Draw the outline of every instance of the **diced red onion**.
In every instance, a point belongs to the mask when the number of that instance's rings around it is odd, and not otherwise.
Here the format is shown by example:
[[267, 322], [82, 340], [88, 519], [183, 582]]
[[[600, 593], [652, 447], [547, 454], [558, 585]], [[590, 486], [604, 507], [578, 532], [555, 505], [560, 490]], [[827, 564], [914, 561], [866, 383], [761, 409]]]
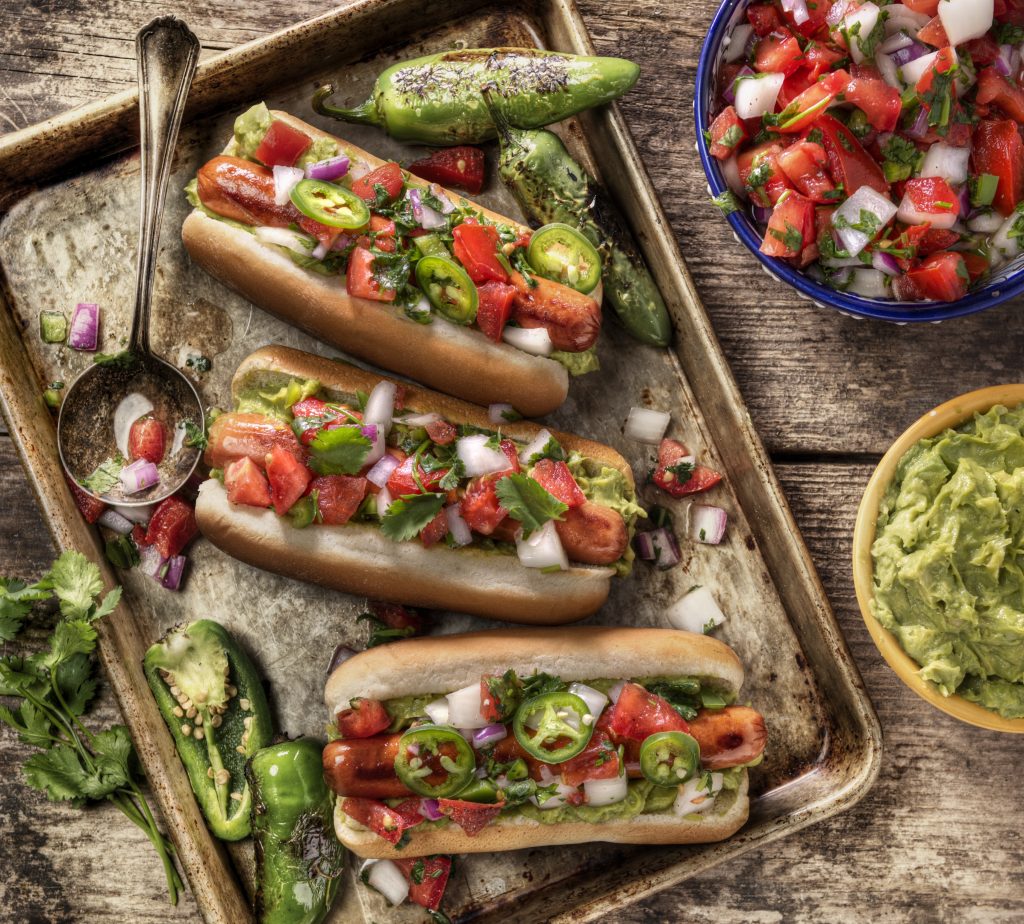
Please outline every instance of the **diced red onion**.
[[767, 224], [771, 217], [773, 211], [770, 207], [766, 207], [755, 204], [752, 208], [753, 219], [760, 224]]
[[387, 447], [384, 433], [382, 428], [378, 426], [376, 438], [372, 442], [372, 447], [364, 461], [364, 465], [373, 465], [385, 455]]
[[328, 676], [339, 666], [355, 655], [356, 651], [349, 646], [340, 643], [334, 650], [328, 666], [327, 672]]
[[971, 205], [969, 187], [966, 182], [958, 191], [958, 198], [960, 209], [960, 216], [967, 216], [971, 210]]
[[517, 418], [519, 416], [511, 404], [501, 403], [490, 404], [488, 409], [489, 419], [492, 423], [499, 424], [508, 422]]
[[440, 415], [432, 412], [428, 413], [420, 414], [400, 418], [399, 422], [408, 426], [415, 427], [425, 427], [442, 419]]
[[292, 190], [304, 176], [303, 170], [299, 168], [279, 165], [273, 167], [273, 176], [275, 195], [275, 205], [284, 206], [289, 203]]
[[445, 817], [439, 808], [439, 803], [437, 799], [421, 799], [419, 810], [420, 814], [429, 821], [437, 821]]
[[908, 47], [914, 43], [914, 39], [902, 30], [890, 36], [881, 43], [878, 47], [878, 51], [886, 55], [890, 55], [895, 52]]
[[492, 724], [473, 732], [471, 742], [472, 746], [477, 749], [483, 748], [496, 743], [507, 737], [508, 732], [505, 724]]
[[678, 629], [699, 634], [704, 633], [706, 627], [717, 626], [725, 621], [725, 617], [710, 590], [705, 586], [697, 586], [688, 592], [666, 610], [666, 617], [670, 624]]
[[799, 26], [808, 21], [810, 17], [805, 0], [781, 0], [782, 9], [793, 14], [793, 21], [795, 25]]
[[393, 497], [387, 487], [382, 487], [377, 495], [376, 500], [377, 513], [379, 517], [383, 517], [393, 502]]
[[523, 351], [534, 355], [549, 356], [554, 349], [549, 333], [544, 327], [530, 328], [506, 326], [502, 333], [502, 340]]
[[139, 392], [132, 392], [120, 401], [114, 413], [113, 426], [116, 447], [125, 458], [129, 458], [129, 439], [132, 426], [136, 420], [154, 411], [154, 406], [148, 398]]
[[393, 906], [398, 906], [404, 902], [409, 893], [409, 882], [395, 863], [390, 860], [367, 860], [360, 869], [360, 876], [370, 886], [380, 893]]
[[112, 509], [116, 510], [121, 516], [135, 524], [147, 525], [157, 504], [147, 504], [145, 505], [132, 506], [122, 505], [112, 505]]
[[727, 514], [724, 509], [710, 505], [690, 504], [688, 519], [688, 534], [691, 539], [707, 544], [717, 544], [721, 542], [725, 532], [727, 521]]
[[921, 107], [912, 127], [906, 131], [906, 135], [915, 140], [923, 140], [929, 131], [928, 120], [928, 111], [925, 107]]
[[179, 555], [173, 557], [168, 560], [164, 573], [162, 583], [165, 588], [175, 591], [179, 590], [182, 580], [187, 560], [184, 555]]
[[667, 570], [679, 564], [681, 555], [677, 540], [673, 532], [665, 527], [638, 533], [634, 539], [634, 544], [638, 557], [643, 560], [655, 562], [659, 570]]
[[418, 188], [412, 187], [407, 191], [406, 195], [413, 204], [413, 214], [417, 221], [424, 229], [431, 230], [447, 227], [447, 219], [440, 213], [422, 202], [422, 194]]
[[628, 438], [643, 443], [655, 445], [661, 442], [670, 423], [670, 413], [645, 408], [635, 407], [630, 408], [624, 429], [624, 435]]
[[516, 538], [517, 553], [520, 561], [525, 567], [541, 569], [557, 567], [561, 571], [568, 570], [569, 562], [555, 527], [554, 521], [548, 521], [539, 529], [534, 531], [528, 539]]
[[387, 483], [391, 475], [400, 464], [399, 460], [394, 455], [386, 454], [371, 467], [366, 476], [369, 481], [379, 487], [383, 488]]
[[379, 433], [379, 427], [375, 424], [370, 424], [359, 427], [361, 435], [372, 443], [377, 441]]
[[1000, 52], [993, 64], [995, 68], [1001, 76], [1008, 77], [1012, 75], [1012, 55], [1015, 50], [1012, 46], [1005, 44], [1000, 46]]
[[355, 235], [342, 232], [335, 240], [331, 248], [332, 251], [343, 251], [349, 247], [356, 239]]
[[254, 236], [262, 242], [282, 247], [302, 256], [309, 256], [315, 248], [314, 239], [312, 237], [287, 228], [260, 226], [255, 229]]
[[397, 387], [393, 382], [382, 380], [372, 390], [367, 401], [363, 416], [364, 424], [374, 424], [379, 426], [385, 436], [390, 430], [392, 424]]
[[305, 169], [305, 177], [326, 181], [332, 181], [344, 176], [349, 171], [350, 159], [345, 155], [338, 155], [333, 157], [307, 165]]
[[68, 341], [68, 345], [74, 349], [82, 351], [95, 352], [98, 348], [98, 335], [100, 316], [99, 305], [90, 303], [78, 303], [73, 312]]
[[458, 504], [452, 504], [445, 509], [445, 513], [448, 524], [449, 531], [456, 546], [460, 547], [470, 544], [473, 540], [471, 529], [463, 518]]
[[881, 251], [875, 251], [872, 256], [872, 266], [877, 270], [889, 276], [897, 276], [901, 274], [902, 270], [895, 257], [888, 253]]
[[475, 434], [458, 439], [456, 446], [457, 455], [464, 467], [466, 475], [470, 477], [505, 471], [509, 468], [509, 462], [506, 456], [498, 450], [494, 450], [486, 445], [490, 438], [484, 434]]
[[122, 515], [112, 508], [107, 508], [100, 516], [97, 522], [101, 525], [111, 530], [120, 535], [127, 535], [131, 533], [135, 525], [132, 521]]
[[442, 187], [436, 184], [431, 184], [429, 188], [431, 193], [441, 204], [441, 213], [447, 215], [456, 210], [456, 206], [451, 201], [446, 194]]
[[850, 0], [837, 0], [830, 8], [826, 16], [826, 23], [830, 26], [837, 26], [843, 19], [850, 4]]
[[158, 483], [160, 479], [159, 472], [156, 465], [143, 459], [140, 459], [122, 468], [119, 477], [126, 494], [135, 494], [153, 486]]
[[142, 573], [152, 578], [156, 579], [166, 561], [154, 545], [143, 545], [139, 548], [140, 562], [138, 567]]
[[914, 40], [910, 40], [909, 42], [890, 54], [890, 58], [895, 65], [901, 68], [905, 65], [911, 62], [919, 59], [933, 52], [928, 46]]
[[844, 267], [831, 274], [830, 281], [835, 287], [843, 289], [849, 284], [852, 278], [853, 269], [848, 267]]

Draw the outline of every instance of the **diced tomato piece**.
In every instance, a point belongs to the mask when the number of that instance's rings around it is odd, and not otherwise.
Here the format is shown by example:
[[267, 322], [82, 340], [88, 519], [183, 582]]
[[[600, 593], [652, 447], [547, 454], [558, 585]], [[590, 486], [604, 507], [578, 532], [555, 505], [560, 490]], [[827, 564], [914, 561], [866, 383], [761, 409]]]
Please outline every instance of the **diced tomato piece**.
[[754, 68], [761, 73], [782, 73], [786, 75], [792, 74], [803, 63], [803, 54], [798, 39], [787, 29], [782, 27], [761, 38], [756, 47]]
[[617, 777], [620, 771], [618, 749], [605, 732], [595, 730], [586, 748], [577, 756], [556, 766], [561, 771], [562, 781], [565, 785], [578, 787], [588, 780], [611, 779]]
[[396, 296], [395, 289], [383, 288], [374, 276], [373, 271], [375, 257], [369, 249], [357, 245], [351, 252], [346, 273], [346, 288], [349, 295], [381, 302], [393, 302]]
[[757, 35], [763, 37], [782, 28], [782, 22], [777, 11], [772, 4], [755, 4], [747, 7], [747, 17]]
[[827, 75], [811, 85], [785, 107], [786, 120], [775, 129], [785, 134], [795, 134], [802, 133], [813, 124], [839, 94], [844, 92], [850, 81], [849, 73], [841, 69]]
[[328, 411], [328, 406], [326, 402], [321, 399], [314, 397], [308, 397], [295, 403], [290, 409], [291, 416], [300, 418], [311, 417], [321, 417], [326, 415]]
[[926, 297], [914, 281], [907, 274], [892, 277], [892, 287], [894, 298], [899, 301], [920, 301]]
[[580, 506], [586, 502], [586, 498], [565, 462], [545, 458], [538, 461], [530, 473], [532, 478], [557, 499], [571, 508]]
[[164, 457], [166, 442], [166, 430], [162, 422], [150, 416], [145, 416], [134, 421], [130, 428], [128, 442], [130, 460], [144, 460], [158, 465]]
[[995, 21], [1014, 24], [1020, 26], [1024, 26], [1024, 0], [995, 0], [994, 10]]
[[518, 704], [518, 692], [514, 682], [510, 684], [503, 675], [489, 674], [483, 674], [480, 682], [481, 696], [480, 716], [489, 723], [503, 722], [510, 719], [514, 713]]
[[439, 811], [448, 817], [463, 829], [467, 836], [475, 836], [493, 820], [504, 808], [504, 802], [494, 804], [480, 803], [454, 799], [438, 799]]
[[348, 522], [359, 508], [366, 495], [368, 482], [364, 477], [341, 475], [328, 475], [315, 478], [310, 484], [310, 490], [317, 492], [318, 512], [323, 523], [329, 525], [342, 525]]
[[254, 152], [254, 157], [268, 167], [279, 166], [293, 166], [298, 158], [311, 146], [312, 140], [308, 135], [280, 120], [274, 120], [263, 139]]
[[420, 464], [416, 463], [416, 476], [413, 472], [414, 457], [407, 457], [392, 473], [387, 482], [388, 491], [396, 498], [405, 495], [425, 493], [433, 493], [439, 490], [439, 484], [448, 472], [449, 468], [442, 468], [427, 473]]
[[1024, 143], [1015, 122], [1008, 120], [996, 121], [982, 120], [975, 130], [972, 160], [975, 173], [996, 175], [999, 181], [993, 206], [1004, 216], [1009, 216], [1024, 196]]
[[391, 725], [391, 719], [382, 702], [377, 700], [364, 698], [353, 699], [350, 708], [343, 710], [337, 714], [337, 728], [343, 738], [367, 738], [384, 731]]
[[887, 194], [890, 189], [881, 168], [847, 127], [826, 113], [818, 118], [817, 126], [822, 132], [823, 139], [822, 143], [828, 157], [831, 173], [834, 181], [843, 185], [845, 195], [850, 196], [863, 186], [868, 186], [880, 193]]
[[969, 274], [963, 258], [959, 253], [939, 252], [924, 259], [919, 266], [911, 269], [907, 275], [925, 298], [940, 301], [951, 302], [963, 297], [967, 293], [969, 282]]
[[382, 601], [368, 601], [368, 607], [373, 616], [389, 628], [396, 629], [412, 629], [414, 634], [418, 634], [423, 631], [425, 624], [424, 617], [418, 610], [398, 604]]
[[821, 145], [805, 141], [795, 143], [778, 155], [778, 163], [792, 185], [801, 193], [816, 202], [821, 203], [830, 201], [829, 193], [833, 193], [836, 188], [824, 168], [828, 160]]
[[453, 254], [476, 285], [490, 281], [505, 283], [509, 282], [509, 276], [497, 257], [500, 246], [497, 230], [495, 226], [464, 222], [453, 229]]
[[279, 515], [284, 515], [306, 492], [308, 486], [313, 477], [313, 473], [293, 455], [279, 446], [274, 446], [266, 458], [266, 472], [270, 487], [272, 504]]
[[986, 67], [979, 72], [978, 79], [977, 94], [976, 98], [979, 103], [986, 104], [991, 103], [996, 105], [1017, 122], [1024, 123], [1024, 90], [1017, 81], [1010, 77], [1004, 77], [993, 67]]
[[689, 732], [689, 725], [682, 717], [665, 699], [652, 693], [635, 683], [627, 682], [623, 687], [618, 700], [611, 708], [609, 727], [616, 739], [642, 741], [650, 735], [658, 732], [669, 731]]
[[738, 116], [734, 107], [730, 104], [718, 115], [709, 128], [709, 133], [711, 141], [710, 152], [716, 158], [725, 160], [731, 157], [743, 142], [749, 139], [749, 134], [744, 123]]
[[[411, 818], [390, 808], [383, 802], [372, 799], [348, 797], [342, 801], [342, 811], [392, 844], [397, 844], [406, 830], [416, 824], [410, 824]], [[417, 824], [423, 821], [422, 815], [420, 820]]]
[[[915, 88], [915, 93], [921, 99], [923, 108], [930, 109], [930, 103], [924, 98], [931, 90], [936, 76], [946, 73], [956, 66], [958, 62], [955, 50], [947, 46], [938, 51], [932, 64], [919, 79]], [[955, 95], [955, 86], [951, 91]]]
[[991, 266], [990, 259], [987, 255], [976, 251], [965, 251], [961, 253], [970, 279], [971, 284], [983, 277], [989, 272]]
[[246, 456], [226, 466], [224, 473], [224, 483], [230, 503], [258, 507], [269, 507], [271, 503], [271, 491], [267, 478], [256, 464]]
[[509, 470], [518, 473], [521, 471], [521, 465], [519, 459], [518, 449], [513, 441], [509, 439], [502, 439], [499, 444], [499, 449], [505, 456], [509, 463]]
[[905, 183], [905, 193], [916, 211], [942, 218], [946, 222], [950, 216], [959, 216], [960, 206], [958, 195], [943, 177], [914, 177]]
[[76, 505], [84, 518], [89, 524], [94, 524], [106, 509], [107, 505], [101, 500], [91, 495], [75, 482], [70, 479], [66, 479]]
[[435, 443], [439, 445], [449, 445], [457, 439], [458, 432], [456, 427], [450, 423], [442, 420], [438, 420], [427, 424], [425, 428], [430, 439]]
[[460, 504], [460, 514], [472, 530], [483, 535], [492, 535], [509, 513], [500, 504], [494, 487], [499, 476], [490, 475], [480, 477], [470, 482]]
[[814, 242], [815, 219], [814, 204], [811, 200], [792, 190], [788, 195], [778, 201], [769, 220], [767, 230], [760, 249], [764, 254], [777, 257], [798, 257], [807, 244]]
[[903, 0], [903, 5], [914, 12], [929, 16], [936, 16], [939, 4], [939, 0]]
[[[809, 76], [812, 80], [816, 80], [820, 77], [832, 71], [833, 67], [846, 57], [843, 53], [816, 41], [809, 44], [804, 51], [805, 68], [807, 68]], [[819, 0], [819, 6], [823, 4]]]
[[1000, 47], [989, 34], [980, 38], [968, 41], [963, 47], [967, 51], [976, 67], [984, 67], [995, 62], [1000, 55]]
[[481, 192], [485, 179], [485, 157], [483, 149], [464, 145], [450, 148], [435, 149], [426, 157], [416, 161], [409, 166], [409, 172], [427, 181], [463, 189], [473, 194]]
[[890, 132], [896, 129], [902, 109], [901, 95], [899, 91], [885, 82], [876, 68], [862, 65], [855, 65], [853, 76], [845, 90], [845, 100], [862, 110], [873, 128], [881, 132]]
[[444, 539], [449, 532], [447, 517], [444, 510], [442, 508], [428, 524], [421, 529], [419, 536], [420, 540], [424, 547], [428, 548]]
[[372, 244], [382, 251], [392, 253], [396, 251], [396, 227], [394, 221], [378, 215], [373, 214], [370, 219], [368, 227], [370, 232], [374, 232], [372, 240], [369, 235], [359, 237], [359, 244], [365, 246]]
[[301, 459], [305, 457], [305, 453], [294, 433], [287, 424], [260, 414], [229, 412], [218, 416], [210, 425], [204, 460], [209, 467], [223, 469], [232, 461], [244, 456], [248, 457], [262, 467], [265, 463], [266, 456], [275, 445], [280, 445]]
[[720, 482], [722, 477], [719, 473], [703, 465], [694, 465], [690, 477], [684, 480], [674, 472], [668, 470], [673, 466], [678, 465], [680, 461], [691, 455], [687, 447], [679, 441], [666, 438], [659, 445], [657, 466], [651, 480], [658, 486], [674, 497], [681, 497], [707, 490]]
[[401, 168], [397, 163], [390, 162], [384, 164], [352, 183], [351, 191], [365, 200], [371, 202], [375, 200], [377, 193], [375, 187], [380, 186], [385, 189], [389, 201], [395, 199], [401, 194], [404, 184], [404, 177]]
[[476, 321], [477, 325], [486, 336], [496, 342], [501, 342], [503, 330], [510, 316], [516, 292], [515, 287], [501, 282], [490, 281], [478, 286], [478, 309]]
[[[806, 91], [816, 84], [817, 80], [811, 77], [806, 69], [802, 67], [792, 74], [785, 78], [777, 99], [777, 108], [780, 112], [785, 110]], [[753, 122], [760, 131], [760, 119], [747, 120]]]
[[198, 532], [198, 528], [193, 507], [178, 496], [173, 495], [160, 502], [151, 518], [147, 529], [146, 544], [155, 546], [164, 558], [170, 558], [179, 554]]
[[960, 240], [960, 235], [951, 230], [927, 227], [917, 243], [917, 256], [922, 257], [928, 256], [941, 250], [946, 250]]
[[399, 868], [409, 883], [409, 900], [414, 903], [432, 911], [437, 911], [442, 901], [452, 866], [452, 858], [442, 855], [436, 855], [415, 859], [397, 859], [393, 861]]
[[[783, 145], [778, 142], [769, 142], [742, 152], [738, 156], [737, 164], [741, 180], [750, 191], [751, 198], [763, 206], [773, 205], [790, 187], [788, 180], [778, 164], [777, 155], [783, 151]], [[749, 181], [754, 171], [763, 172], [758, 168], [767, 163], [766, 179], [765, 183], [756, 187], [750, 186]]]
[[936, 48], [941, 48], [948, 47], [950, 43], [941, 20], [938, 16], [934, 16], [929, 23], [924, 26], [919, 32], [917, 37], [918, 41], [922, 42]]

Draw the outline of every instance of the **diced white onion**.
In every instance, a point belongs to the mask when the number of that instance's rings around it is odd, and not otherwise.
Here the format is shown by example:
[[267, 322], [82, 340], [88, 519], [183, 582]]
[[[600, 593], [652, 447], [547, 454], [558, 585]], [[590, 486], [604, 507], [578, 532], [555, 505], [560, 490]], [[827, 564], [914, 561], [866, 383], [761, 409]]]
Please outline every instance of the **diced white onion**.
[[877, 24], [880, 13], [879, 7], [869, 0], [844, 17], [841, 28], [847, 37], [851, 55], [855, 63], [860, 64], [864, 62], [866, 58], [862, 45], [872, 33]]
[[678, 629], [697, 634], [704, 634], [706, 627], [722, 625], [726, 618], [708, 587], [701, 585], [688, 592], [667, 609], [666, 617], [671, 625]]
[[956, 147], [938, 142], [931, 145], [926, 154], [920, 174], [921, 177], [940, 177], [956, 187], [968, 181], [969, 170], [969, 162], [971, 151], [970, 147]]
[[385, 435], [391, 431], [397, 387], [393, 382], [382, 380], [373, 389], [368, 398], [363, 417], [363, 425], [375, 425], [382, 429]]
[[702, 785], [703, 774], [699, 774], [680, 786], [673, 808], [675, 815], [682, 816], [693, 814], [701, 814], [711, 809], [715, 801], [714, 796], [722, 789], [724, 778], [723, 773], [713, 772], [711, 776], [711, 793], [703, 788], [697, 788]]
[[503, 403], [495, 403], [488, 406], [489, 421], [493, 423], [498, 424], [506, 423], [516, 419], [519, 416], [511, 404]]
[[116, 510], [108, 507], [98, 518], [97, 523], [100, 525], [110, 529], [119, 535], [128, 535], [134, 530], [135, 523], [122, 515]]
[[371, 449], [364, 461], [364, 465], [373, 465], [384, 457], [387, 448], [385, 430], [383, 427], [378, 426], [372, 444]]
[[[556, 792], [541, 802], [536, 795], [530, 796], [530, 801], [538, 808], [544, 810], [560, 808], [567, 804], [567, 797], [578, 793], [578, 787], [569, 786], [559, 781], [556, 785]], [[546, 780], [542, 780], [542, 785], [547, 786], [556, 779], [548, 771]], [[542, 765], [542, 772], [547, 769], [546, 765]]]
[[147, 504], [149, 505], [127, 506], [112, 505], [111, 509], [115, 510], [124, 517], [134, 523], [142, 525], [148, 525], [153, 513], [156, 508], [157, 504]]
[[379, 517], [383, 517], [387, 512], [393, 502], [393, 498], [387, 487], [382, 487], [377, 496], [376, 503], [377, 513]]
[[955, 208], [951, 208], [945, 212], [929, 212], [919, 211], [914, 205], [909, 191], [906, 191], [900, 204], [897, 214], [898, 220], [909, 225], [916, 225], [928, 223], [935, 229], [948, 230], [957, 222], [959, 216]]
[[449, 725], [449, 706], [447, 698], [443, 697], [433, 701], [425, 706], [424, 710], [434, 724], [443, 725]]
[[624, 773], [609, 779], [586, 780], [583, 784], [587, 804], [594, 807], [616, 804], [624, 800], [628, 793], [628, 778]]
[[620, 680], [611, 687], [609, 691], [609, 698], [613, 704], [617, 703], [623, 689], [628, 681], [626, 680]]
[[445, 512], [449, 531], [456, 546], [464, 546], [472, 543], [472, 533], [470, 528], [461, 515], [460, 509], [458, 504], [452, 504], [445, 509]]
[[113, 425], [116, 445], [120, 453], [126, 460], [129, 456], [129, 435], [133, 423], [140, 418], [154, 411], [154, 406], [150, 400], [140, 393], [132, 392], [125, 397], [118, 405], [115, 411]]
[[873, 268], [852, 269], [851, 280], [845, 291], [859, 295], [866, 298], [885, 299], [890, 298], [890, 291], [886, 281], [887, 275], [878, 270]]
[[508, 458], [499, 450], [492, 449], [486, 445], [490, 438], [484, 434], [475, 434], [458, 439], [456, 446], [457, 455], [464, 467], [466, 476], [471, 477], [504, 471], [508, 470], [510, 466]]
[[299, 181], [304, 178], [304, 169], [278, 165], [273, 167], [273, 177], [275, 193], [275, 205], [282, 206], [289, 204], [292, 191]]
[[878, 47], [878, 53], [888, 55], [907, 47], [913, 44], [913, 40], [907, 32], [901, 30], [890, 36], [881, 43]]
[[903, 88], [903, 84], [900, 79], [898, 69], [890, 56], [879, 51], [875, 56], [875, 62], [886, 84], [902, 92]]
[[908, 85], [915, 85], [926, 72], [933, 67], [936, 58], [938, 53], [934, 52], [908, 62], [899, 69], [899, 73], [903, 82]]
[[740, 77], [735, 84], [735, 96], [734, 107], [740, 119], [757, 118], [774, 111], [779, 93], [785, 80], [785, 75], [781, 73], [766, 73], [753, 76]]
[[1015, 225], [1024, 212], [1019, 205], [1004, 222], [991, 239], [990, 250], [993, 268], [1015, 258], [1021, 253], [1021, 239], [1016, 236], [1011, 236]]
[[554, 351], [554, 346], [546, 329], [542, 327], [534, 328], [527, 328], [507, 326], [503, 329], [502, 337], [505, 342], [523, 351], [534, 355], [548, 356]]
[[552, 437], [550, 431], [546, 429], [542, 429], [537, 435], [519, 454], [520, 463], [524, 466], [529, 465], [532, 456], [541, 452]]
[[384, 896], [389, 903], [394, 906], [402, 904], [408, 896], [409, 890], [409, 883], [396, 864], [390, 860], [367, 860], [360, 869], [360, 877], [365, 879], [366, 883]]
[[589, 710], [595, 721], [599, 718], [603, 710], [609, 701], [608, 696], [593, 688], [582, 683], [575, 682], [570, 684], [568, 692], [577, 696], [585, 702]]
[[[897, 207], [885, 196], [866, 185], [861, 187], [838, 208], [833, 215], [832, 222], [845, 250], [854, 257], [864, 249], [874, 237], [848, 226], [861, 223], [861, 212], [866, 211], [877, 219], [877, 233], [897, 215]], [[847, 225], [840, 228], [838, 224]]]
[[741, 199], [746, 200], [749, 196], [745, 185], [742, 181], [740, 175], [737, 156], [734, 156], [724, 161], [721, 161], [719, 165], [725, 180], [730, 190]]
[[310, 256], [316, 245], [315, 239], [308, 235], [302, 234], [287, 228], [281, 228], [261, 226], [256, 228], [254, 234], [257, 239], [264, 243], [280, 246], [304, 256]]
[[734, 28], [724, 44], [723, 60], [727, 63], [735, 62], [742, 57], [746, 44], [753, 32], [753, 26], [748, 23], [741, 23]]
[[994, 211], [987, 211], [979, 214], [967, 222], [967, 227], [971, 232], [989, 234], [997, 231], [1002, 227], [1004, 220], [1000, 214]]
[[642, 443], [657, 445], [664, 437], [670, 422], [670, 414], [666, 412], [633, 406], [629, 411], [623, 432], [626, 437]]
[[481, 717], [481, 686], [479, 681], [446, 696], [449, 710], [449, 724], [461, 729], [477, 729], [487, 726], [491, 722]]
[[516, 538], [517, 553], [521, 563], [526, 567], [541, 569], [557, 567], [562, 571], [568, 570], [569, 564], [567, 556], [558, 535], [554, 521], [548, 521], [539, 529], [534, 531], [528, 539]]
[[992, 26], [994, 19], [994, 0], [943, 0], [938, 5], [938, 14], [950, 46], [956, 46], [973, 39], [982, 38]]
[[367, 480], [382, 489], [387, 483], [395, 469], [399, 467], [400, 463], [397, 457], [389, 454], [382, 457], [371, 467], [366, 476]]
[[886, 9], [888, 16], [885, 22], [885, 31], [887, 36], [891, 36], [902, 30], [907, 32], [912, 38], [916, 38], [920, 30], [930, 22], [930, 16], [912, 11], [901, 3], [891, 4]]
[[399, 418], [398, 422], [411, 427], [424, 427], [429, 424], [437, 422], [442, 419], [440, 415], [436, 413], [430, 412], [431, 413], [418, 414]]

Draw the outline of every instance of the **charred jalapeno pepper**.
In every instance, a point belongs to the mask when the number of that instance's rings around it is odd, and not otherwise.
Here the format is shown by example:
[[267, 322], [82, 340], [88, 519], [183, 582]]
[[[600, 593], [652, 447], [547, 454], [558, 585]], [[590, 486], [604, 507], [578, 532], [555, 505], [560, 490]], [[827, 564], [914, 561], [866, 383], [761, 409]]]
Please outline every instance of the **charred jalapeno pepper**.
[[471, 325], [476, 318], [478, 307], [478, 293], [476, 287], [465, 270], [452, 259], [435, 254], [423, 257], [416, 263], [416, 276], [419, 286], [425, 294], [433, 307], [445, 317], [459, 325]]
[[520, 745], [532, 756], [547, 763], [559, 763], [570, 759], [584, 750], [589, 742], [593, 731], [593, 719], [585, 702], [573, 693], [555, 691], [534, 697], [520, 705], [513, 719], [513, 732]]
[[334, 834], [331, 796], [323, 780], [321, 745], [310, 739], [301, 739], [265, 748], [254, 755], [246, 768], [246, 774], [253, 796], [252, 825], [255, 844], [257, 882], [256, 911], [259, 924], [319, 924], [327, 915], [340, 887], [344, 863], [344, 850]]
[[453, 50], [394, 64], [379, 75], [370, 98], [360, 106], [349, 109], [333, 106], [328, 101], [335, 91], [331, 85], [318, 88], [311, 103], [319, 114], [350, 122], [378, 125], [395, 139], [444, 146], [479, 143], [495, 137], [495, 126], [479, 95], [483, 87], [493, 88], [495, 104], [513, 125], [532, 129], [560, 121], [580, 111], [615, 100], [634, 85], [640, 73], [637, 65], [627, 60], [607, 57], [586, 57], [527, 48]]
[[177, 627], [149, 649], [144, 658], [144, 672], [190, 779], [191, 785], [211, 831], [221, 840], [240, 840], [250, 834], [250, 793], [244, 773], [246, 759], [272, 740], [271, 716], [261, 680], [250, 659], [220, 624], [202, 619], [183, 628]]
[[531, 237], [527, 252], [528, 263], [540, 276], [558, 281], [584, 294], [588, 294], [596, 288], [601, 278], [601, 260], [597, 251], [588, 239], [575, 229], [565, 224], [556, 222], [540, 227]]
[[684, 783], [693, 776], [699, 767], [700, 759], [700, 747], [695, 738], [688, 734], [676, 731], [669, 731], [652, 734], [643, 741], [639, 754], [640, 769], [646, 779], [658, 786], [670, 786]]
[[[460, 792], [473, 779], [476, 767], [474, 752], [467, 741], [454, 728], [436, 725], [423, 725], [411, 729], [401, 736], [395, 761], [395, 771], [401, 781], [416, 794], [430, 798], [448, 798]], [[429, 782], [434, 777], [442, 777], [438, 782]]]
[[350, 230], [364, 227], [370, 221], [370, 212], [364, 200], [349, 190], [336, 184], [314, 179], [302, 179], [295, 185], [290, 194], [292, 203], [303, 215], [327, 226]]
[[576, 229], [591, 242], [601, 256], [604, 293], [627, 332], [642, 342], [658, 346], [667, 346], [671, 337], [671, 324], [665, 303], [619, 211], [606, 193], [571, 156], [558, 136], [546, 130], [526, 131], [514, 128], [493, 105], [494, 95], [487, 89], [483, 93], [499, 130], [500, 155], [499, 175], [522, 209], [528, 220], [535, 224], [562, 223]]

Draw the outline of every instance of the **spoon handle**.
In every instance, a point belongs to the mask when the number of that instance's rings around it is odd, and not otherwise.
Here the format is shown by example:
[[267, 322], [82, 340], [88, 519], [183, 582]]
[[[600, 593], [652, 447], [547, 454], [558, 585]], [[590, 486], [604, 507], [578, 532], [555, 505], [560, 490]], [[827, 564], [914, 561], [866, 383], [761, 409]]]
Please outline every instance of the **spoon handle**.
[[139, 89], [141, 185], [141, 211], [135, 304], [129, 350], [141, 354], [149, 354], [149, 319], [162, 213], [169, 174], [186, 100], [195, 70], [199, 52], [199, 41], [182, 21], [172, 16], [156, 18], [141, 29], [136, 38]]

